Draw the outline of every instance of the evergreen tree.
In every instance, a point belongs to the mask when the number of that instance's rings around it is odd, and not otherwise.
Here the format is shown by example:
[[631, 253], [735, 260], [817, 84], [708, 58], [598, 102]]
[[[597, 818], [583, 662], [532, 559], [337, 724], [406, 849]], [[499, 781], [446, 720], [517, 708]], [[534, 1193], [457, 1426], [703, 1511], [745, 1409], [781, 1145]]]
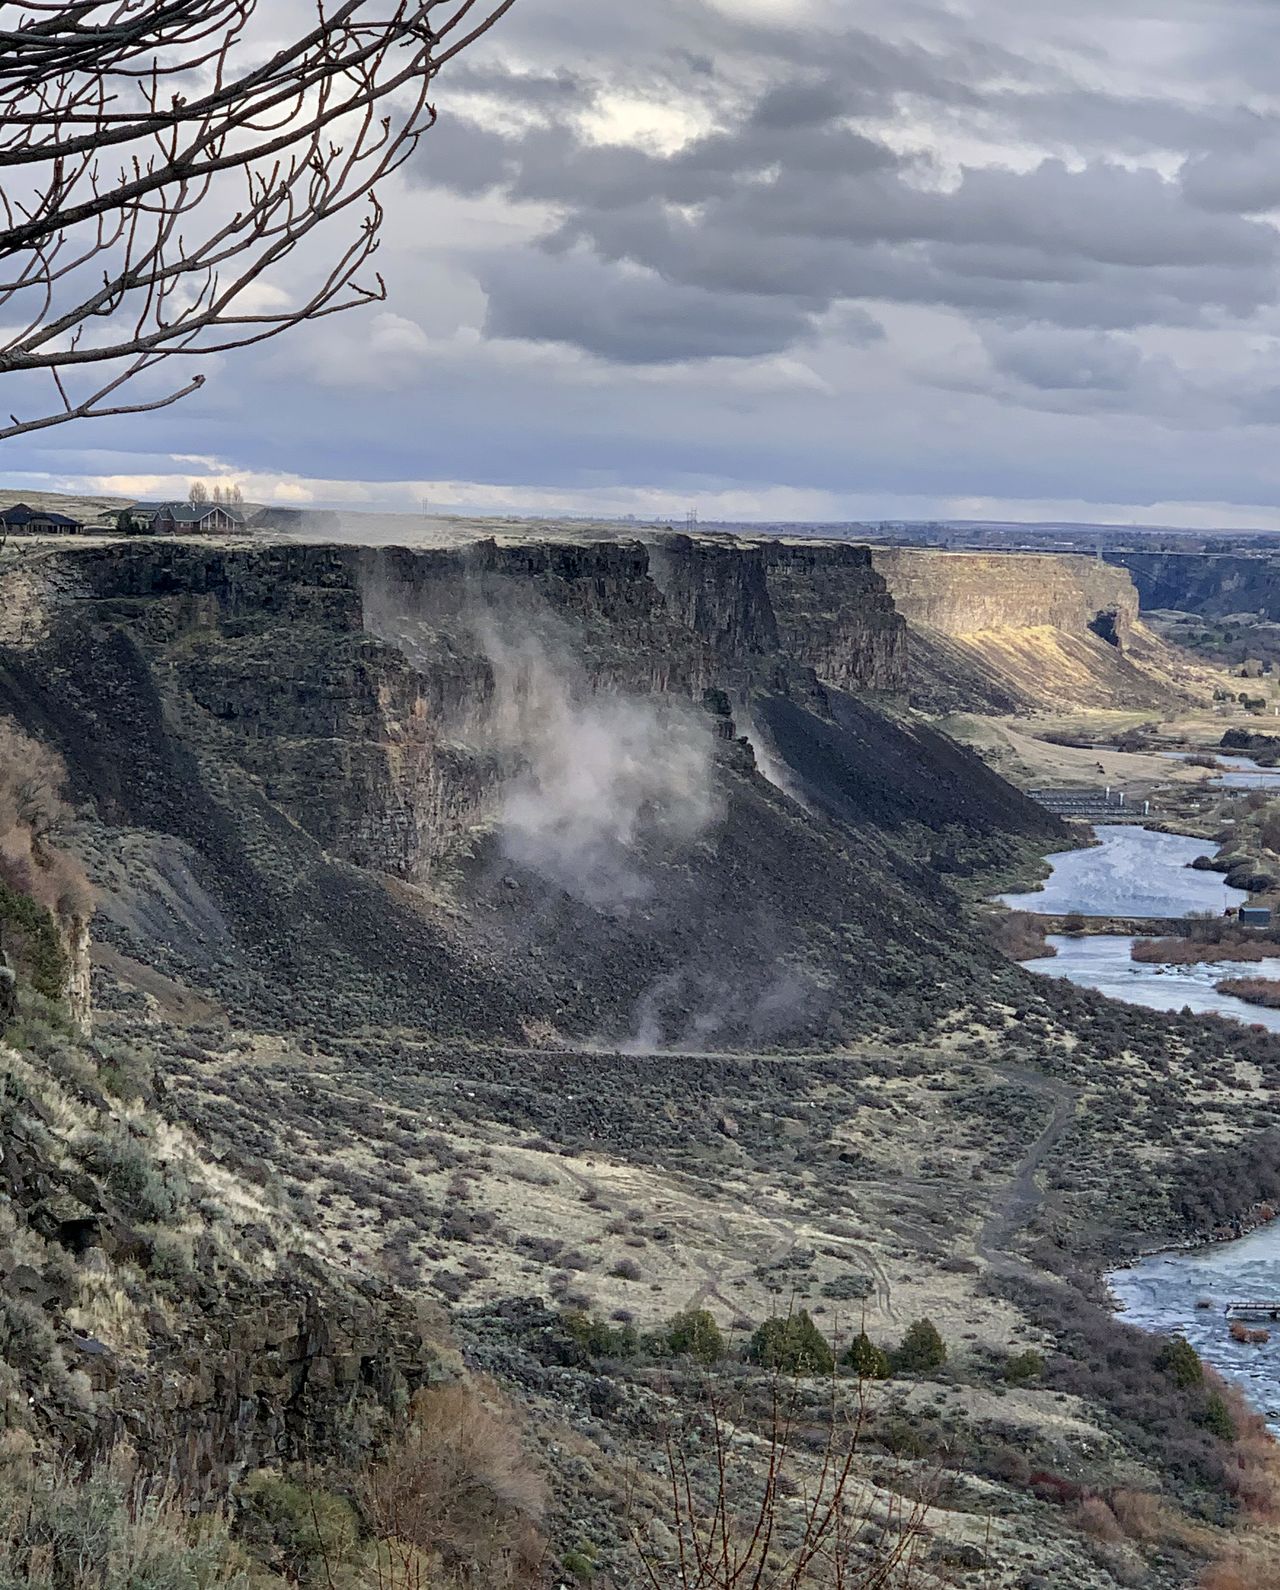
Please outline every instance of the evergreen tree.
[[906, 1332], [900, 1345], [892, 1355], [891, 1362], [895, 1371], [911, 1374], [923, 1374], [940, 1367], [946, 1361], [947, 1349], [938, 1331], [930, 1320], [923, 1319], [913, 1323]]
[[856, 1372], [859, 1379], [887, 1379], [892, 1372], [888, 1354], [872, 1342], [864, 1330], [855, 1338], [842, 1358], [842, 1364]]
[[689, 1356], [704, 1364], [712, 1364], [723, 1358], [726, 1348], [723, 1336], [712, 1314], [706, 1310], [687, 1310], [674, 1316], [667, 1327], [667, 1347], [676, 1356]]
[[831, 1347], [804, 1309], [789, 1316], [772, 1318], [762, 1323], [751, 1338], [747, 1356], [752, 1362], [789, 1373], [802, 1374], [830, 1374], [834, 1368], [834, 1357]]

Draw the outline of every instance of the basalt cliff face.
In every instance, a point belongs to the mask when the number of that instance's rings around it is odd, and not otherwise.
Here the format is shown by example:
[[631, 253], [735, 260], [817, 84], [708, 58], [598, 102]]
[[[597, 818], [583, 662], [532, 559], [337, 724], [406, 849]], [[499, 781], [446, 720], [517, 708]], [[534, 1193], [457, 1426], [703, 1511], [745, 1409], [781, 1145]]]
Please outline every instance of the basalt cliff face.
[[[64, 546], [10, 565], [9, 621], [0, 655], [0, 706], [62, 754], [84, 822], [81, 847], [101, 897], [96, 935], [124, 958], [187, 981], [219, 983], [223, 997], [293, 1023], [302, 1011], [373, 1010], [447, 1031], [519, 1034], [535, 1023], [584, 1034], [679, 1022], [725, 974], [788, 961], [800, 985], [824, 990], [783, 1009], [780, 1029], [811, 1038], [849, 1020], [886, 965], [880, 931], [967, 955], [958, 925], [914, 926], [915, 897], [938, 887], [914, 866], [934, 859], [959, 872], [1052, 824], [975, 759], [861, 699], [904, 684], [905, 629], [865, 548], [743, 547], [673, 537], [660, 544], [482, 543], [439, 553], [329, 546], [215, 546], [176, 542]], [[824, 767], [847, 767], [836, 834], [786, 807], [735, 734], [733, 713], [754, 721], [758, 742], [785, 726], [783, 758], [816, 754], [808, 723], [822, 725]], [[851, 927], [842, 879], [851, 829], [862, 849], [859, 923]], [[757, 1020], [735, 997], [714, 1020], [725, 1037]], [[917, 760], [922, 776], [897, 781], [872, 775], [874, 765]], [[786, 871], [812, 878], [807, 895]]]
[[876, 550], [872, 555], [874, 567], [886, 580], [896, 606], [907, 621], [953, 637], [1000, 629], [1051, 627], [1074, 633], [1109, 631], [1121, 644], [1131, 636], [1139, 611], [1138, 593], [1126, 576], [1099, 561], [1085, 557], [1031, 554], [992, 555], [907, 549]]
[[1023, 553], [998, 555], [906, 549], [874, 549], [871, 559], [909, 628], [907, 651], [912, 700], [935, 711], [1017, 711], [1069, 708], [1155, 708], [1177, 698], [1165, 649], [1140, 623], [1138, 590], [1123, 571], [1086, 557]]

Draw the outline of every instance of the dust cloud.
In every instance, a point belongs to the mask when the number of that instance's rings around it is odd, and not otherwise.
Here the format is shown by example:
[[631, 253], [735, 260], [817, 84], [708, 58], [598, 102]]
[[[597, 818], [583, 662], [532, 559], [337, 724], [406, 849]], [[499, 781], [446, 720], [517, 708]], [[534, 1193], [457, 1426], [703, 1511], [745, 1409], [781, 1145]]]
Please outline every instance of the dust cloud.
[[713, 774], [714, 742], [709, 727], [689, 703], [677, 700], [594, 689], [577, 659], [552, 639], [528, 629], [514, 634], [487, 620], [477, 631], [494, 671], [494, 699], [489, 731], [497, 749], [516, 764], [515, 776], [504, 789], [497, 830], [504, 856], [575, 898], [602, 910], [624, 911], [653, 892], [642, 861], [647, 849], [687, 849], [710, 831], [720, 811]]

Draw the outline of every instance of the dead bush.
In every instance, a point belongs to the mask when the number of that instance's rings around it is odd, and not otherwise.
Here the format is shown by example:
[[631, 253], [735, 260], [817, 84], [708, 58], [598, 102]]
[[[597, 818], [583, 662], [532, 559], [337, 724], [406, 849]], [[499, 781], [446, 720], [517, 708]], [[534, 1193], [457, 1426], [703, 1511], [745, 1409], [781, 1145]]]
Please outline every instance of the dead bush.
[[361, 1505], [383, 1547], [375, 1555], [375, 1576], [380, 1587], [401, 1587], [410, 1568], [419, 1576], [424, 1559], [429, 1569], [422, 1581], [436, 1590], [509, 1590], [537, 1584], [545, 1547], [539, 1528], [545, 1505], [545, 1484], [524, 1453], [517, 1416], [497, 1403], [488, 1406], [473, 1389], [458, 1385], [428, 1389], [415, 1396], [409, 1427], [384, 1462], [367, 1472], [361, 1491]]
[[1163, 1542], [1169, 1539], [1174, 1526], [1165, 1503], [1159, 1496], [1151, 1492], [1128, 1490], [1119, 1490], [1110, 1497], [1109, 1507], [1124, 1535], [1131, 1540], [1141, 1543]]
[[684, 1432], [669, 1434], [665, 1443], [666, 1473], [650, 1503], [650, 1518], [633, 1523], [632, 1538], [648, 1590], [737, 1590], [766, 1585], [775, 1590], [907, 1590], [935, 1581], [919, 1557], [938, 1476], [912, 1472], [882, 1507], [858, 1470], [858, 1458], [869, 1415], [862, 1384], [852, 1404], [842, 1403], [833, 1381], [830, 1399], [813, 1407], [799, 1379], [773, 1376], [769, 1411], [755, 1430], [745, 1408], [731, 1418], [710, 1383], [704, 1391], [704, 1407], [688, 1417]]
[[1031, 913], [1023, 912], [1008, 912], [989, 919], [988, 932], [997, 949], [1011, 960], [1020, 962], [1055, 955], [1057, 950], [1046, 943], [1046, 929], [1042, 920]]
[[65, 922], [86, 920], [92, 909], [92, 891], [78, 862], [56, 846], [57, 831], [70, 814], [61, 797], [66, 772], [58, 756], [22, 734], [10, 720], [0, 718], [0, 880], [20, 895], [28, 895]]
[[1075, 1522], [1080, 1530], [1107, 1544], [1116, 1544], [1124, 1540], [1126, 1533], [1109, 1504], [1101, 1496], [1086, 1496], [1078, 1505], [1075, 1514]]

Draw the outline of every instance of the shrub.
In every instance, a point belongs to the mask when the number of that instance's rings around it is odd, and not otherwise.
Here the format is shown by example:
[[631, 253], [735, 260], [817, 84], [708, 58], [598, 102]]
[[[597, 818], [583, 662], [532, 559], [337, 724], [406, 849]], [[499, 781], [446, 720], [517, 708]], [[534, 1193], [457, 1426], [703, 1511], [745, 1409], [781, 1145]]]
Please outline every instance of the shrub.
[[891, 1371], [889, 1355], [871, 1341], [864, 1330], [853, 1341], [841, 1359], [842, 1364], [855, 1372], [859, 1379], [879, 1380], [889, 1378]]
[[906, 1332], [900, 1345], [891, 1355], [891, 1365], [895, 1372], [911, 1374], [922, 1374], [941, 1367], [947, 1356], [947, 1349], [938, 1331], [930, 1320], [923, 1319], [913, 1323]]
[[96, 1137], [88, 1146], [85, 1158], [90, 1170], [100, 1177], [109, 1193], [125, 1206], [129, 1216], [142, 1222], [162, 1224], [173, 1220], [189, 1205], [191, 1188], [180, 1174], [162, 1168], [124, 1130]]
[[1197, 1421], [1211, 1434], [1225, 1442], [1233, 1441], [1236, 1434], [1236, 1427], [1226, 1400], [1217, 1390], [1210, 1392], [1204, 1402]]
[[398, 1549], [411, 1548], [422, 1554], [429, 1570], [419, 1578], [424, 1585], [483, 1585], [488, 1590], [507, 1590], [537, 1583], [545, 1548], [538, 1528], [545, 1508], [545, 1485], [524, 1454], [519, 1426], [511, 1412], [493, 1413], [472, 1389], [454, 1384], [417, 1393], [410, 1426], [383, 1462], [369, 1471], [360, 1494], [366, 1516], [380, 1539]]
[[668, 1324], [666, 1331], [666, 1344], [669, 1351], [678, 1356], [688, 1356], [704, 1364], [712, 1364], [723, 1358], [727, 1349], [724, 1338], [712, 1314], [706, 1310], [688, 1310], [675, 1315]]
[[1161, 1347], [1157, 1355], [1156, 1364], [1182, 1390], [1203, 1384], [1204, 1374], [1201, 1360], [1189, 1343], [1181, 1337], [1173, 1337]]
[[1055, 954], [1055, 950], [1047, 944], [1044, 922], [1029, 912], [1009, 912], [989, 919], [987, 926], [989, 936], [996, 948], [1010, 960], [1019, 961], [1041, 958]]
[[1101, 1496], [1087, 1496], [1079, 1504], [1076, 1511], [1076, 1523], [1081, 1530], [1104, 1542], [1115, 1544], [1124, 1539], [1124, 1532], [1112, 1509]]
[[834, 1356], [831, 1348], [806, 1311], [802, 1309], [792, 1315], [770, 1318], [758, 1327], [748, 1345], [747, 1355], [750, 1361], [769, 1368], [797, 1374], [830, 1374], [834, 1368]]
[[293, 1583], [326, 1576], [332, 1568], [353, 1558], [359, 1538], [358, 1517], [350, 1502], [338, 1495], [302, 1484], [270, 1471], [261, 1470], [249, 1476], [243, 1487], [240, 1526], [242, 1537], [254, 1547], [258, 1555], [282, 1570]]
[[1043, 1374], [1045, 1365], [1043, 1355], [1034, 1349], [1028, 1349], [1020, 1353], [1010, 1355], [1004, 1367], [1004, 1377], [1015, 1384], [1022, 1384], [1038, 1378]]
[[215, 1585], [222, 1590], [249, 1590], [254, 1581], [219, 1517], [191, 1518], [182, 1498], [166, 1486], [129, 1479], [123, 1459], [83, 1472], [39, 1470], [25, 1462], [6, 1461], [0, 1471], [0, 1585], [93, 1587], [97, 1590], [182, 1590]]
[[45, 998], [57, 1002], [64, 993], [69, 964], [53, 917], [49, 910], [28, 895], [17, 891], [0, 879], [0, 925], [4, 926], [6, 942], [16, 946], [19, 964], [27, 973], [33, 988]]
[[591, 1315], [584, 1309], [571, 1308], [561, 1312], [561, 1323], [567, 1334], [591, 1357], [629, 1359], [636, 1357], [640, 1349], [640, 1337], [632, 1324], [626, 1322], [615, 1329], [605, 1321]]

